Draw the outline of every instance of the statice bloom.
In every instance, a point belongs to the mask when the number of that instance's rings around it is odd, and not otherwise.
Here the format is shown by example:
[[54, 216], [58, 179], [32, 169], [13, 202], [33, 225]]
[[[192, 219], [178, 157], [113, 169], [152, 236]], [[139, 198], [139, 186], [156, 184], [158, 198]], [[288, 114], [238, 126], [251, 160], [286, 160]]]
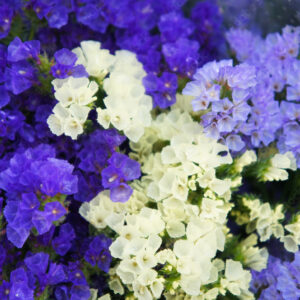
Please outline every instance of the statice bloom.
[[64, 223], [66, 224], [61, 225], [59, 229], [59, 233], [57, 237], [55, 237], [52, 241], [52, 246], [56, 253], [62, 256], [63, 256], [68, 252], [72, 245], [72, 241], [76, 238], [75, 232], [73, 228], [69, 223]]
[[72, 76], [76, 78], [79, 77], [87, 77], [89, 76], [85, 69], [83, 65], [75, 65], [77, 58], [76, 54], [67, 49], [63, 48], [63, 49], [58, 50], [54, 55], [56, 63], [51, 68], [52, 75], [57, 78], [59, 78], [63, 79]]
[[10, 30], [13, 14], [13, 9], [7, 5], [3, 5], [1, 2], [0, 11], [0, 39], [1, 39], [7, 36]]
[[108, 129], [106, 130], [96, 130], [92, 133], [84, 140], [83, 145], [78, 154], [79, 161], [77, 173], [79, 177], [78, 186], [78, 193], [75, 194], [75, 199], [82, 202], [91, 200], [97, 194], [102, 190], [101, 173], [106, 166], [109, 158], [115, 152], [117, 147], [121, 145], [126, 140], [125, 136], [120, 135], [115, 129]]
[[300, 290], [299, 286], [300, 282], [300, 252], [297, 252], [293, 261], [291, 262], [285, 261], [281, 261], [280, 259], [270, 256], [267, 268], [260, 272], [252, 271], [252, 275], [251, 290], [256, 294], [260, 296], [257, 299], [267, 300], [272, 298], [275, 299], [299, 299], [300, 295]]
[[239, 151], [243, 149], [246, 144], [246, 138], [243, 137], [241, 129], [249, 117], [251, 109], [247, 101], [251, 98], [251, 90], [256, 84], [256, 71], [254, 67], [247, 64], [243, 64], [233, 67], [231, 60], [223, 60], [219, 62], [214, 61], [206, 64], [195, 73], [194, 77], [194, 81], [189, 82], [183, 90], [183, 94], [194, 96], [192, 103], [194, 111], [206, 110], [208, 112], [202, 116], [202, 123], [205, 129], [207, 135], [214, 138], [223, 140], [232, 151]]
[[4, 73], [5, 86], [7, 90], [11, 91], [13, 94], [17, 95], [23, 92], [28, 89], [33, 85], [38, 83], [37, 78], [37, 69], [33, 66], [32, 61], [38, 63], [39, 63], [40, 42], [36, 40], [28, 41], [23, 43], [17, 36], [9, 45], [7, 49], [7, 66]]
[[58, 220], [67, 213], [64, 202], [64, 198], [59, 195], [69, 195], [77, 192], [77, 177], [72, 174], [73, 166], [64, 160], [56, 159], [54, 150], [51, 146], [40, 144], [38, 147], [26, 149], [23, 153], [17, 153], [10, 159], [8, 168], [0, 173], [1, 188], [5, 191], [8, 198], [4, 213], [6, 219], [8, 223], [6, 230], [8, 239], [18, 247], [22, 247], [29, 236], [31, 230], [34, 226], [39, 234], [43, 234], [50, 230], [53, 222]]
[[19, 111], [17, 110], [13, 111], [5, 110], [1, 110], [0, 113], [0, 137], [4, 138], [5, 137], [9, 139], [10, 140], [14, 140], [15, 138], [16, 133], [21, 129], [24, 123], [25, 118], [23, 114]]
[[256, 147], [263, 145], [267, 145], [276, 139], [278, 148], [281, 153], [292, 151], [297, 160], [298, 167], [300, 164], [299, 113], [300, 90], [298, 80], [300, 73], [300, 64], [297, 58], [299, 51], [300, 37], [299, 39], [300, 27], [295, 27], [287, 26], [282, 30], [282, 34], [276, 33], [268, 34], [265, 39], [246, 30], [232, 29], [225, 35], [233, 52], [239, 61], [243, 61], [255, 66], [257, 73], [257, 79], [258, 83], [253, 92], [252, 103], [254, 104], [251, 115], [247, 123], [242, 130], [245, 134], [251, 135], [251, 144]]
[[126, 202], [131, 195], [133, 191], [131, 187], [124, 182], [133, 180], [138, 178], [141, 176], [141, 172], [139, 163], [123, 154], [116, 152], [108, 159], [108, 166], [102, 170], [102, 184], [104, 188], [109, 188], [110, 192], [111, 200], [117, 202]]
[[178, 85], [177, 82], [177, 77], [174, 73], [165, 72], [159, 77], [158, 77], [151, 73], [146, 76], [143, 80], [144, 85], [147, 93], [152, 95], [154, 104], [154, 106], [158, 106], [162, 108], [166, 108], [170, 106], [176, 102], [176, 96], [175, 96]]
[[207, 62], [217, 58], [222, 55], [224, 58], [225, 50], [225, 42], [223, 34], [223, 19], [220, 8], [215, 0], [197, 2], [195, 6], [191, 9], [191, 19], [195, 25], [194, 33], [192, 37], [199, 42], [200, 46], [201, 46], [200, 50], [199, 63], [200, 66]]
[[70, 5], [69, 1], [52, 0], [48, 1], [44, 0], [30, 0], [31, 4], [33, 5], [33, 9], [36, 13], [39, 19], [41, 19], [45, 18], [48, 22], [49, 27], [58, 29], [67, 24], [68, 20], [68, 17], [69, 13], [73, 11], [73, 9], [72, 5]]
[[198, 42], [184, 38], [179, 38], [176, 42], [163, 44], [162, 51], [165, 57], [167, 63], [169, 67], [172, 71], [181, 73], [189, 77], [194, 73], [197, 67], [198, 63], [197, 61], [199, 57], [198, 51], [200, 46]]
[[67, 266], [60, 263], [56, 263], [51, 260], [49, 254], [44, 252], [38, 252], [34, 253], [28, 252], [25, 255], [24, 261], [21, 266], [17, 268], [10, 273], [10, 282], [3, 281], [0, 287], [0, 293], [3, 297], [0, 299], [7, 300], [13, 299], [17, 300], [21, 299], [32, 300], [40, 296], [45, 296], [45, 290], [47, 295], [54, 291], [56, 299], [77, 299], [86, 300], [90, 298], [90, 293], [85, 276], [78, 266], [78, 263], [69, 263]]
[[89, 264], [93, 266], [97, 265], [100, 269], [107, 273], [109, 270], [112, 257], [109, 251], [109, 246], [110, 246], [112, 242], [113, 241], [102, 234], [93, 238], [94, 239], [90, 242], [89, 247], [85, 254], [84, 258]]

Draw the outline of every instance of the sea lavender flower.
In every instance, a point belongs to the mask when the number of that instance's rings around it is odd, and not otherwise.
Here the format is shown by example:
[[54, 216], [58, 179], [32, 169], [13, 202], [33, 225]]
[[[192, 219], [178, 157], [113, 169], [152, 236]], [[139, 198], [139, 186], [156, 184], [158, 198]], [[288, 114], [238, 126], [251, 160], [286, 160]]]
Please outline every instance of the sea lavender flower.
[[[66, 195], [77, 193], [77, 177], [72, 175], [73, 167], [65, 161], [61, 160], [55, 158], [55, 152], [53, 148], [42, 144], [35, 148], [29, 148], [23, 153], [16, 153], [10, 160], [8, 168], [0, 173], [1, 181], [1, 188], [5, 190], [8, 199], [4, 214], [8, 222], [7, 231], [7, 235], [9, 240], [18, 247], [22, 247], [29, 235], [32, 228], [35, 227], [39, 234], [43, 234], [50, 230], [53, 221], [59, 220], [62, 216], [66, 214], [66, 210], [63, 204], [63, 198], [59, 198], [59, 194]], [[50, 199], [58, 195], [58, 201]], [[43, 210], [39, 210], [41, 205]]]
[[126, 202], [129, 198], [133, 192], [130, 186], [124, 182], [129, 181], [139, 178], [141, 174], [140, 167], [139, 163], [123, 154], [116, 152], [108, 159], [108, 166], [102, 170], [101, 174], [102, 178], [102, 184], [104, 188], [109, 188], [111, 191], [111, 197], [112, 201], [119, 202]]
[[66, 78], [70, 76], [77, 77], [88, 77], [88, 74], [85, 69], [83, 65], [75, 65], [77, 58], [76, 54], [67, 49], [63, 48], [63, 49], [57, 51], [54, 55], [56, 63], [51, 68], [52, 75], [57, 78], [62, 78], [60, 79]]
[[280, 259], [270, 256], [268, 264], [267, 269], [262, 270], [261, 272], [253, 271], [252, 276], [251, 288], [254, 293], [260, 293], [259, 299], [270, 299], [270, 297], [274, 297], [277, 299], [298, 299], [300, 296], [299, 282], [300, 274], [300, 252], [297, 252], [293, 261], [291, 262], [285, 261], [281, 261]]
[[300, 73], [300, 64], [297, 59], [297, 55], [299, 51], [299, 28], [295, 27], [287, 26], [282, 30], [282, 34], [276, 33], [267, 35], [266, 40], [246, 30], [231, 29], [227, 34], [227, 39], [233, 52], [240, 61], [245, 61], [255, 66], [258, 83], [253, 91], [252, 101], [253, 105], [250, 117], [245, 125], [241, 127], [241, 131], [247, 135], [251, 135], [251, 144], [255, 147], [259, 147], [263, 145], [268, 145], [276, 139], [278, 148], [281, 153], [292, 151], [297, 160], [298, 166], [300, 162], [299, 147], [300, 143], [299, 136], [299, 115], [297, 103], [300, 99], [299, 87], [297, 79]]
[[0, 10], [0, 39], [1, 39], [7, 36], [10, 30], [11, 26], [12, 19], [13, 15], [13, 9], [9, 6], [7, 4], [1, 3]]
[[51, 244], [56, 253], [62, 256], [63, 256], [68, 252], [72, 245], [72, 241], [76, 238], [75, 232], [73, 228], [70, 223], [66, 223], [62, 225], [61, 225], [59, 229], [59, 233], [58, 236], [53, 239]]
[[256, 84], [256, 71], [254, 67], [247, 64], [243, 64], [233, 67], [231, 60], [225, 60], [218, 62], [212, 62], [205, 64], [202, 68], [198, 69], [194, 76], [194, 81], [188, 83], [182, 93], [196, 97], [191, 101], [194, 111], [210, 110], [202, 116], [202, 123], [208, 136], [219, 139], [222, 138], [230, 149], [237, 152], [243, 149], [245, 145], [246, 139], [243, 140], [240, 127], [244, 125], [249, 116], [251, 109], [247, 102], [251, 96], [251, 90]]
[[100, 269], [107, 273], [110, 267], [110, 265], [112, 258], [110, 253], [108, 249], [112, 242], [112, 240], [103, 235], [99, 235], [99, 236], [94, 237], [92, 241], [90, 242], [89, 247], [85, 254], [84, 258], [89, 264], [93, 266], [97, 265]]

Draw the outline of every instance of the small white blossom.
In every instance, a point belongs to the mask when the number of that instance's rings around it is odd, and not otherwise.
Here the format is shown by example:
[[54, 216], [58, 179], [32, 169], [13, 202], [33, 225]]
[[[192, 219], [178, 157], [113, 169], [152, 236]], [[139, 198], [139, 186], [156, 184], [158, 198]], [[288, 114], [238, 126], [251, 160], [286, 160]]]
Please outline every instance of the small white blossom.
[[263, 180], [266, 181], [272, 181], [287, 180], [288, 178], [288, 173], [286, 169], [296, 170], [297, 169], [296, 160], [292, 153], [291, 152], [287, 152], [284, 154], [276, 154], [272, 157], [270, 161], [270, 165], [264, 173], [263, 176]]

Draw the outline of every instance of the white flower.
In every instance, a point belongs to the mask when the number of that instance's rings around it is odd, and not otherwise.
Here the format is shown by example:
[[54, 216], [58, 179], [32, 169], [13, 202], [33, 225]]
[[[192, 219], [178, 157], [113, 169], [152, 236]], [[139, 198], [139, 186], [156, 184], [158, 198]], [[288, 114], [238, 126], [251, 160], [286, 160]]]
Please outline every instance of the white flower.
[[150, 286], [150, 289], [152, 293], [155, 298], [155, 299], [159, 299], [161, 296], [162, 292], [164, 288], [163, 281], [162, 279], [156, 279], [154, 280], [153, 280]]
[[201, 279], [199, 275], [182, 275], [180, 279], [180, 285], [184, 292], [186, 292], [188, 295], [195, 296], [199, 295], [200, 293]]
[[183, 236], [184, 234], [185, 236], [185, 227], [183, 223], [175, 219], [173, 220], [168, 221], [166, 225], [166, 229], [171, 238], [178, 238]]
[[272, 157], [270, 161], [270, 165], [264, 173], [263, 176], [263, 180], [266, 181], [272, 181], [287, 180], [288, 178], [288, 173], [285, 169], [297, 170], [296, 160], [292, 152], [287, 152], [284, 154], [276, 154]]
[[59, 103], [53, 108], [53, 114], [50, 115], [47, 120], [47, 123], [51, 132], [58, 136], [64, 133], [65, 123], [67, 118], [68, 119], [70, 116], [70, 112]]
[[105, 77], [112, 67], [116, 59], [115, 56], [111, 55], [107, 49], [101, 49], [101, 43], [94, 41], [84, 41], [80, 43], [81, 47], [76, 48], [72, 50], [78, 57], [76, 64], [82, 64], [85, 68], [89, 75], [101, 79]]
[[138, 300], [152, 300], [153, 298], [150, 291], [149, 290], [146, 286], [139, 284], [136, 280], [132, 285], [135, 297], [137, 297]]
[[225, 279], [221, 279], [221, 285], [227, 289], [234, 295], [238, 296], [241, 295], [242, 291], [247, 291], [251, 280], [251, 275], [249, 271], [243, 270], [241, 263], [237, 261], [234, 261], [230, 259], [228, 259], [227, 261], [226, 259], [225, 275]]
[[222, 195], [229, 190], [231, 186], [230, 181], [231, 180], [221, 180], [215, 177], [215, 169], [211, 168], [205, 172], [203, 176], [200, 176], [197, 180], [200, 186], [204, 188], [208, 187], [215, 192], [220, 196]]
[[110, 280], [109, 280], [108, 284], [110, 289], [116, 294], [124, 295], [122, 294], [124, 294], [124, 290], [123, 286], [120, 281], [119, 278], [114, 278]]
[[71, 76], [65, 79], [56, 79], [52, 81], [52, 83], [55, 89], [55, 98], [59, 101], [53, 109], [53, 114], [51, 114], [47, 120], [48, 125], [52, 133], [59, 135], [64, 134], [71, 137], [73, 139], [77, 139], [78, 135], [83, 133], [83, 125], [87, 119], [90, 108], [86, 106], [97, 99], [94, 95], [98, 91], [98, 86], [94, 81], [90, 82], [87, 78], [75, 78]]
[[250, 209], [250, 223], [248, 223], [246, 229], [248, 233], [256, 229], [260, 237], [260, 241], [265, 241], [269, 239], [273, 235], [278, 238], [281, 238], [284, 234], [284, 230], [283, 226], [278, 222], [284, 218], [283, 209], [283, 205], [281, 204], [276, 206], [274, 210], [271, 208], [269, 203], [261, 204], [259, 200], [257, 199], [254, 200], [243, 198], [243, 202], [246, 207]]
[[157, 277], [157, 272], [155, 270], [151, 269], [145, 269], [147, 270], [143, 270], [141, 274], [138, 276], [136, 280], [142, 285], [147, 286], [152, 284]]
[[106, 294], [98, 298], [98, 300], [111, 300], [110, 294]]
[[167, 262], [172, 265], [175, 265], [176, 263], [176, 257], [174, 253], [171, 249], [165, 249], [156, 253], [156, 256], [158, 260], [158, 263], [163, 264], [165, 264]]
[[252, 150], [246, 150], [240, 157], [235, 160], [235, 167], [237, 171], [237, 172], [241, 172], [244, 167], [251, 164], [252, 163], [257, 161], [257, 157], [255, 152]]
[[284, 227], [290, 234], [287, 235], [281, 238], [281, 242], [285, 243], [284, 244], [285, 249], [290, 252], [294, 252], [294, 253], [298, 251], [298, 248], [300, 244], [300, 215], [298, 215], [293, 223], [285, 225], [285, 227]]
[[143, 68], [143, 65], [138, 61], [135, 53], [125, 50], [119, 50], [115, 52], [116, 62], [114, 65], [114, 71], [118, 72], [119, 71], [124, 72], [126, 69], [126, 73], [130, 76], [140, 80], [146, 75], [146, 73]]
[[267, 263], [268, 259], [268, 252], [266, 248], [253, 247], [257, 244], [257, 236], [254, 234], [249, 235], [244, 241], [241, 242], [241, 249], [244, 259], [244, 264], [257, 271], [261, 271], [261, 270], [266, 268]]
[[98, 89], [97, 83], [93, 81], [90, 82], [89, 79], [84, 77], [80, 78], [75, 78], [71, 76], [65, 79], [56, 79], [52, 81], [55, 91], [54, 95], [57, 100], [65, 107], [67, 107], [74, 103], [78, 104], [82, 106], [87, 105], [96, 100], [96, 97], [94, 96]]

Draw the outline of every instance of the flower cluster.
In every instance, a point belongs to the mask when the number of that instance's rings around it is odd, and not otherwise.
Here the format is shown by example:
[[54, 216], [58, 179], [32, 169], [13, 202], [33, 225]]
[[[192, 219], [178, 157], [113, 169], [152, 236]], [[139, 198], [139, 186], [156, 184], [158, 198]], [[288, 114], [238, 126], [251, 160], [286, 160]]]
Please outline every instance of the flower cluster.
[[[4, 215], [8, 223], [6, 229], [7, 237], [13, 244], [19, 248], [23, 246], [33, 228], [41, 235], [49, 231], [53, 222], [60, 220], [67, 212], [64, 206], [64, 199], [59, 195], [70, 195], [77, 192], [77, 177], [72, 175], [73, 167], [67, 161], [56, 159], [54, 149], [46, 145], [42, 144], [35, 148], [29, 148], [23, 153], [17, 153], [10, 159], [8, 168], [0, 173], [1, 189], [6, 190], [7, 202], [4, 211]], [[38, 160], [33, 157], [39, 157]]]
[[[157, 114], [138, 143], [131, 142], [132, 156], [140, 162], [143, 175], [139, 181], [134, 181], [132, 185], [134, 191], [127, 203], [113, 203], [107, 190], [100, 193], [92, 201], [81, 206], [80, 214], [100, 231], [108, 228], [117, 234], [109, 249], [111, 254], [118, 262], [110, 271], [109, 285], [115, 294], [127, 295], [127, 289], [138, 299], [158, 299], [162, 295], [169, 297], [176, 295], [200, 296], [204, 299], [214, 299], [219, 295], [231, 294], [236, 296], [254, 298], [248, 288], [252, 277], [246, 267], [259, 271], [266, 267], [268, 256], [268, 250], [258, 246], [257, 236], [253, 233], [243, 240], [238, 240], [235, 249], [237, 256], [228, 256], [233, 250], [230, 245], [235, 242], [226, 223], [230, 213], [237, 216], [231, 197], [232, 191], [241, 184], [239, 173], [251, 163], [256, 162], [257, 158], [253, 152], [249, 151], [233, 160], [227, 147], [206, 136], [201, 125], [193, 120], [189, 112], [190, 107], [179, 102], [185, 101], [184, 97], [178, 97], [178, 104], [169, 112]], [[271, 236], [272, 230], [277, 238], [284, 239], [283, 226], [277, 221], [283, 219], [282, 204], [273, 212], [269, 204], [261, 205], [259, 200], [244, 202], [250, 213], [250, 217], [239, 216], [237, 222], [240, 226], [247, 223], [247, 233], [251, 233], [256, 228], [261, 241], [267, 241]], [[221, 179], [217, 177], [219, 168], [227, 165], [235, 174]], [[296, 236], [296, 222], [291, 229]], [[288, 251], [295, 251], [290, 247], [286, 247]], [[256, 207], [249, 205], [257, 202]]]
[[[254, 124], [257, 142], [252, 144], [256, 147], [261, 146], [261, 142], [267, 145], [275, 140], [278, 149], [282, 154], [290, 150], [296, 158], [299, 167], [299, 138], [300, 134], [299, 119], [300, 111], [299, 84], [297, 78], [300, 68], [300, 64], [298, 59], [299, 47], [299, 27], [286, 26], [282, 31], [282, 34], [276, 33], [270, 34], [264, 39], [246, 30], [236, 29], [232, 29], [227, 32], [226, 36], [232, 51], [240, 62], [250, 64], [256, 68], [257, 80], [259, 83], [256, 87], [251, 101], [255, 101], [252, 115], [255, 115]], [[268, 135], [264, 134], [264, 129], [268, 125], [267, 131]]]
[[[170, 0], [100, 0], [61, 1], [57, 0], [0, 1], [0, 300], [102, 300], [119, 299], [132, 300], [171, 299], [202, 300], [225, 299], [299, 299], [299, 251], [300, 239], [299, 190], [300, 142], [299, 27], [286, 26], [281, 33], [268, 34], [265, 38], [242, 28], [225, 28], [228, 21], [227, 11], [233, 2]], [[244, 0], [231, 10], [249, 4], [250, 9], [263, 4]]]

